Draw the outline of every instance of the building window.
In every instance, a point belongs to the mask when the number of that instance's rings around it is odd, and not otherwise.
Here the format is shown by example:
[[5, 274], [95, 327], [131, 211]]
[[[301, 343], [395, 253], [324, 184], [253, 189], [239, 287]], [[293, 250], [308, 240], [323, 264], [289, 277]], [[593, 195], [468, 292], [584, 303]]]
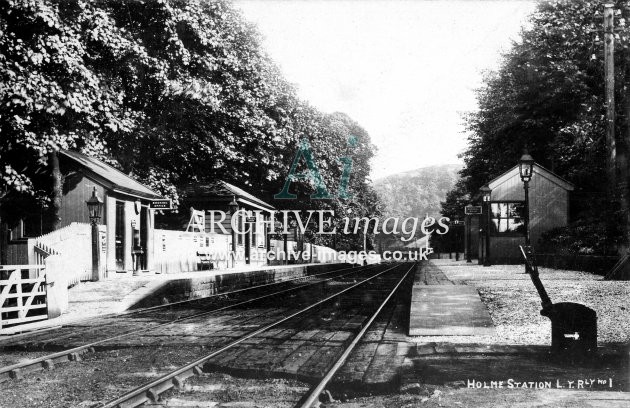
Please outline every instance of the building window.
[[258, 238], [259, 234], [259, 230], [258, 221], [259, 221], [257, 212], [253, 212], [253, 213], [252, 217], [256, 218], [254, 223], [252, 223], [252, 231], [251, 246], [253, 247], [257, 247]]
[[43, 219], [41, 208], [37, 213], [30, 214], [23, 219], [23, 224], [22, 233], [20, 238], [33, 237], [38, 237], [44, 234]]
[[[255, 226], [256, 228], [255, 222], [253, 223], [247, 223], [249, 241], [248, 242], [250, 247], [256, 246], [255, 245]], [[251, 218], [250, 219], [255, 216], [254, 215], [251, 211], [248, 211], [248, 218]]]
[[524, 218], [525, 212], [524, 202], [493, 202], [491, 205], [491, 221], [492, 233], [499, 234], [518, 234], [523, 235], [525, 232]]

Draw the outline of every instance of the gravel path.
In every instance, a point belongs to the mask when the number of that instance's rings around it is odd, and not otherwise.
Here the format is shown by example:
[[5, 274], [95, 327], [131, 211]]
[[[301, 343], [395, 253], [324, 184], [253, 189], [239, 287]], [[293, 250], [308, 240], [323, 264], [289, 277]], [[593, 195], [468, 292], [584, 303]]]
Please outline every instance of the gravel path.
[[[540, 299], [529, 276], [524, 273], [524, 265], [500, 265], [488, 267], [462, 262], [446, 262], [437, 260], [433, 263], [451, 280], [457, 284], [473, 285], [479, 292], [482, 300], [487, 307], [496, 329], [496, 335], [489, 336], [416, 337], [415, 342], [443, 342], [496, 344], [545, 345], [550, 344], [551, 323], [549, 319], [540, 315]], [[604, 281], [602, 277], [585, 272], [557, 270], [540, 267], [540, 277], [549, 295], [553, 302], [574, 302], [583, 304], [595, 310], [598, 316], [598, 344], [603, 345], [630, 343], [630, 315], [628, 301], [630, 297], [630, 282], [614, 281]]]

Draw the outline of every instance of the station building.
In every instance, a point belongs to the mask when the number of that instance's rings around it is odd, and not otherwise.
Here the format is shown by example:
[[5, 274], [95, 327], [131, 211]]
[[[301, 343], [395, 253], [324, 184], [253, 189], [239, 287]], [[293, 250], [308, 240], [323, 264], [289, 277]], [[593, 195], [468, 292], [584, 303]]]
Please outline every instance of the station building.
[[[275, 208], [269, 204], [240, 188], [224, 181], [220, 180], [209, 183], [192, 183], [184, 187], [182, 195], [184, 202], [194, 210], [203, 212], [203, 230], [208, 234], [212, 229], [212, 211], [219, 211], [227, 215], [222, 222], [223, 230], [214, 225], [214, 234], [219, 234], [219, 239], [225, 239], [227, 243], [227, 252], [235, 251], [234, 264], [225, 266], [254, 265], [263, 265], [267, 264], [265, 253], [270, 250], [271, 244], [268, 228], [270, 217]], [[232, 217], [239, 217], [235, 224], [239, 226], [236, 230], [232, 230]], [[237, 207], [231, 208], [230, 203], [236, 203]], [[215, 220], [219, 220], [217, 212]]]
[[[94, 192], [104, 202], [99, 228], [100, 277], [112, 277], [119, 273], [131, 272], [135, 269], [148, 270], [153, 269], [154, 215], [153, 202], [165, 200], [158, 193], [98, 159], [73, 151], [62, 150], [58, 153], [60, 170], [62, 177], [62, 196], [59, 214], [61, 224], [59, 229], [52, 231], [49, 213], [42, 207], [28, 211], [18, 218], [3, 219], [3, 264], [41, 264], [48, 255], [56, 254], [62, 256], [68, 265], [69, 283], [91, 279], [91, 227], [86, 202]], [[142, 247], [142, 254], [138, 255], [133, 252], [136, 247]]]
[[[110, 279], [146, 273], [179, 273], [211, 268], [216, 269], [268, 265], [265, 253], [300, 249], [300, 240], [291, 241], [271, 239], [268, 229], [274, 207], [240, 188], [223, 181], [190, 184], [181, 190], [183, 202], [178, 215], [164, 210], [164, 202], [170, 202], [151, 189], [98, 159], [77, 152], [61, 150], [58, 154], [63, 183], [59, 216], [62, 224], [56, 230], [52, 229], [51, 215], [45, 206], [20, 210], [18, 205], [5, 201], [3, 209], [0, 265], [44, 265], [52, 254], [63, 266], [63, 273], [68, 285], [95, 279], [92, 264], [92, 231], [86, 201], [95, 193], [104, 204], [98, 227], [97, 248], [100, 260], [99, 279]], [[211, 230], [210, 210], [223, 211], [227, 216], [222, 223], [224, 230]], [[233, 232], [231, 225], [233, 201], [236, 205], [239, 229]], [[195, 214], [202, 214], [201, 225], [192, 221], [197, 217], [189, 217], [183, 209], [191, 206]], [[312, 253], [317, 249], [310, 245], [306, 248]], [[13, 211], [8, 217], [5, 209]]]
[[[484, 213], [480, 216], [474, 216], [468, 224], [468, 228], [472, 228], [471, 235], [478, 235], [478, 251], [480, 264], [486, 256], [492, 264], [502, 264], [519, 263], [523, 261], [519, 246], [525, 244], [525, 230], [524, 217], [526, 209], [525, 204], [524, 186], [520, 177], [518, 164], [498, 177], [489, 181], [487, 185], [490, 189], [490, 200], [486, 202], [481, 201]], [[535, 162], [533, 169], [533, 175], [529, 185], [529, 218], [530, 240], [535, 249], [543, 233], [551, 229], [568, 225], [569, 219], [570, 192], [574, 189], [573, 185]], [[485, 245], [485, 230], [489, 230], [489, 247]]]

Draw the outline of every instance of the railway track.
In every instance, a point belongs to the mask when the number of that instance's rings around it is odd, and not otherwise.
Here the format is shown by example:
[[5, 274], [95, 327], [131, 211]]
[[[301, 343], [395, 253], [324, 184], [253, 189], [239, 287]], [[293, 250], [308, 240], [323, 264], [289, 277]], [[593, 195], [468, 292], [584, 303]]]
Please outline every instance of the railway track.
[[[249, 286], [244, 288], [218, 293], [200, 298], [191, 299], [173, 302], [166, 304], [108, 314], [97, 317], [99, 318], [90, 317], [78, 319], [66, 324], [38, 330], [31, 332], [12, 335], [5, 338], [0, 338], [0, 350], [4, 348], [8, 344], [14, 344], [16, 340], [29, 342], [35, 338], [52, 339], [50, 332], [61, 332], [66, 328], [71, 328], [72, 334], [76, 335], [116, 325], [116, 320], [123, 316], [140, 316], [145, 314], [180, 308], [190, 307], [201, 308], [205, 307], [208, 300], [241, 294], [274, 286], [281, 286], [296, 282], [314, 279], [336, 273], [353, 269], [355, 267], [345, 267], [318, 274], [307, 275], [275, 282]], [[84, 328], [78, 333], [77, 329], [79, 325], [85, 323], [90, 325]], [[63, 338], [63, 333], [54, 338]]]
[[[325, 373], [320, 379], [299, 402], [297, 406], [304, 408], [311, 407], [317, 402], [320, 395], [346, 361], [379, 314], [399, 289], [405, 280], [410, 277], [415, 265], [409, 263], [382, 267], [370, 276], [313, 302], [290, 313], [268, 320], [255, 329], [195, 360], [165, 374], [117, 397], [104, 404], [95, 405], [101, 408], [126, 408], [139, 406], [146, 403], [158, 404], [162, 395], [173, 388], [181, 389], [185, 381], [192, 376], [199, 375], [204, 372], [204, 368], [210, 364], [212, 360], [262, 334], [276, 328], [290, 321], [307, 318], [309, 314], [315, 314], [319, 311], [329, 313], [324, 306], [329, 305], [334, 302], [333, 309], [340, 307], [339, 302], [345, 301], [342, 297], [355, 293], [359, 296], [346, 301], [354, 305], [364, 299], [369, 299], [368, 304], [373, 304], [372, 308], [361, 321], [360, 328], [346, 344], [342, 353], [327, 369]], [[373, 297], [378, 297], [377, 303]]]
[[[36, 344], [41, 346], [62, 340], [67, 341], [74, 339], [84, 340], [88, 335], [99, 340], [83, 342], [79, 345], [23, 362], [0, 368], [0, 382], [21, 377], [26, 374], [37, 370], [54, 368], [56, 364], [81, 360], [83, 354], [95, 351], [96, 348], [117, 340], [188, 321], [205, 318], [219, 312], [271, 298], [303, 290], [332, 281], [343, 282], [343, 279], [375, 269], [377, 265], [358, 268], [343, 268], [319, 274], [306, 276], [283, 281], [275, 284], [267, 284], [214, 295], [210, 297], [179, 302], [166, 305], [153, 307], [112, 316], [118, 318], [117, 322], [107, 324], [76, 331], [69, 327], [69, 333], [59, 333], [55, 334], [39, 332], [30, 337], [21, 337], [13, 340], [23, 345], [27, 340], [32, 344]], [[310, 282], [269, 293], [259, 295], [241, 300], [237, 297], [227, 304], [208, 310], [203, 310], [216, 305], [207, 304], [209, 300], [221, 297], [238, 295], [255, 290], [259, 291], [274, 285], [295, 283], [306, 280]], [[131, 325], [137, 326], [138, 315], [148, 322], [156, 320], [167, 320], [160, 323], [151, 324], [140, 329], [136, 328], [129, 330], [129, 324], [119, 321], [128, 317], [134, 320]], [[104, 330], [109, 331], [118, 324], [122, 332], [111, 335], [101, 336]], [[165, 319], [165, 310], [176, 311], [168, 314]]]

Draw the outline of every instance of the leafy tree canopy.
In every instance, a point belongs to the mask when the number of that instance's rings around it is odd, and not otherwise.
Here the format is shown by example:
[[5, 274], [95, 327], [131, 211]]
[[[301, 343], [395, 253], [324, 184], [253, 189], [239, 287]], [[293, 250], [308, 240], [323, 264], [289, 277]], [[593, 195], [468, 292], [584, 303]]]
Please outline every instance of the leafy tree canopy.
[[[254, 193], [268, 197], [280, 190], [299, 140], [307, 138], [312, 144], [321, 170], [330, 189], [338, 186], [342, 166], [338, 159], [348, 153], [354, 158], [351, 185], [355, 195], [351, 202], [311, 202], [311, 208], [333, 207], [367, 213], [373, 206], [374, 195], [368, 182], [369, 162], [375, 150], [366, 131], [344, 114], [324, 114], [298, 99], [294, 88], [261, 48], [259, 34], [228, 1], [176, 0], [127, 1], [115, 0], [92, 2], [77, 0], [0, 0], [0, 131], [4, 140], [0, 147], [0, 175], [3, 193], [28, 196], [45, 201], [50, 199], [49, 156], [60, 149], [78, 150], [104, 160], [179, 203], [177, 186], [190, 182], [222, 179], [245, 187]], [[356, 138], [357, 143], [350, 152], [347, 145], [350, 134]]]
[[[465, 166], [461, 172], [462, 182], [454, 189], [443, 210], [452, 213], [449, 205], [457, 201], [456, 197], [477, 197], [478, 188], [516, 164], [524, 147], [528, 148], [535, 160], [576, 185], [573, 203], [574, 216], [597, 207], [593, 202], [605, 200], [605, 116], [603, 7], [600, 1], [567, 1], [541, 2], [520, 37], [505, 55], [500, 69], [486, 75], [483, 86], [477, 93], [479, 108], [465, 117], [469, 133], [468, 146], [463, 155]], [[616, 108], [620, 119], [617, 123], [617, 135], [622, 134], [627, 125], [623, 112], [626, 105], [625, 89], [630, 78], [628, 71], [628, 20], [630, 9], [625, 1], [615, 1], [615, 52], [617, 83]], [[623, 148], [623, 144], [619, 141], [618, 148]]]

